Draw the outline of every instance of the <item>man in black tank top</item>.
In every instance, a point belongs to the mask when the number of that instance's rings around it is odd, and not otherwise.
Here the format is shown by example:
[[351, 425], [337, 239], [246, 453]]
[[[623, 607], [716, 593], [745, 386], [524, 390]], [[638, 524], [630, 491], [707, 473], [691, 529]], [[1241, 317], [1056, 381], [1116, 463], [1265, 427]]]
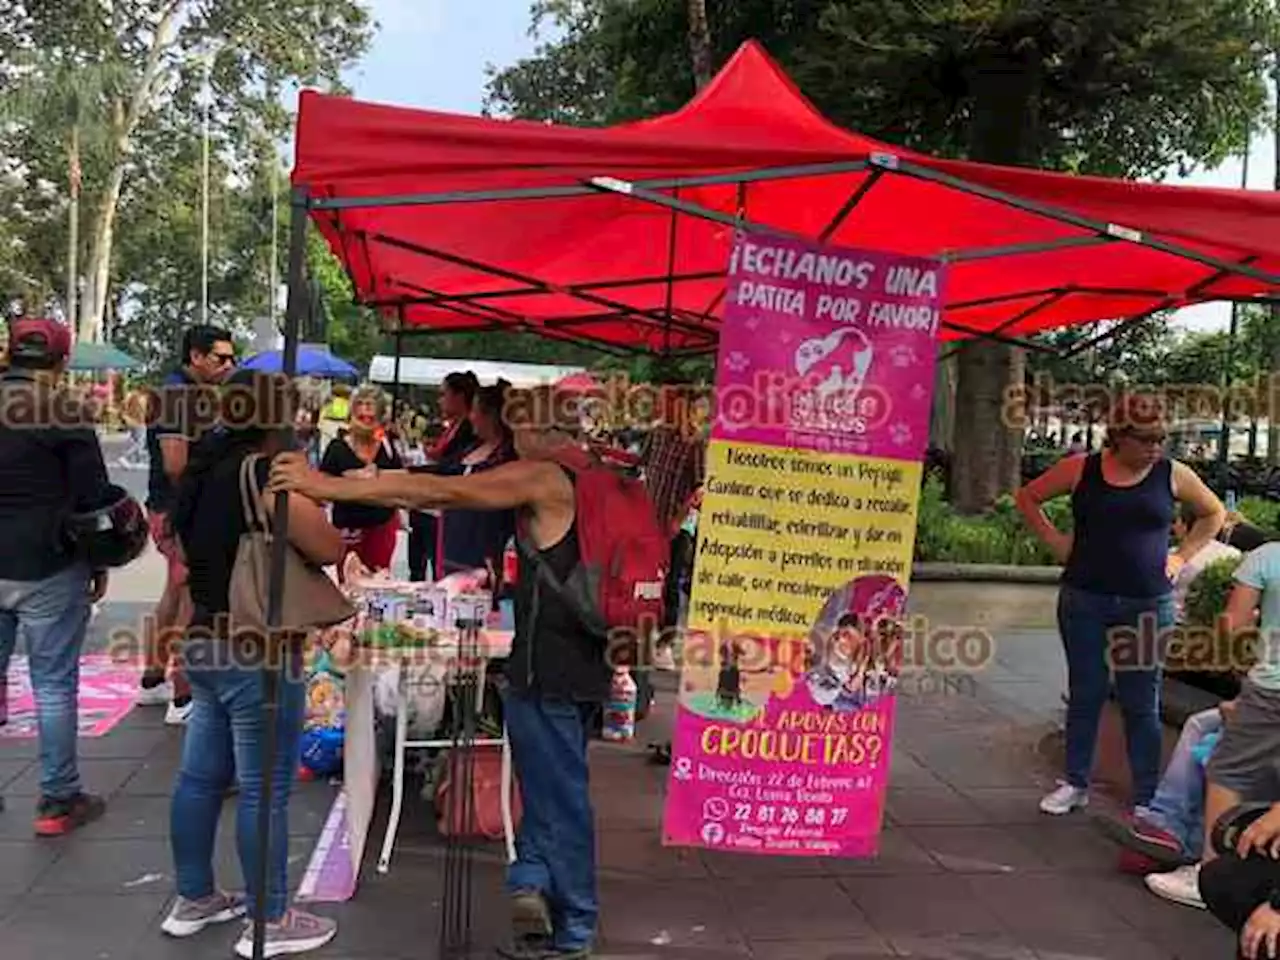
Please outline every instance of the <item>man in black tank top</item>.
[[[588, 956], [596, 938], [598, 908], [593, 811], [588, 788], [587, 744], [592, 721], [608, 691], [610, 677], [603, 644], [582, 626], [573, 610], [550, 590], [535, 590], [536, 564], [521, 563], [516, 588], [516, 629], [506, 673], [505, 718], [525, 811], [517, 839], [517, 862], [509, 868], [508, 887], [512, 899], [514, 946], [506, 954], [526, 960], [571, 960]], [[562, 580], [579, 563], [572, 479], [555, 459], [574, 440], [561, 427], [535, 420], [533, 413], [553, 410], [553, 404], [512, 397], [505, 412], [521, 459], [468, 477], [446, 477], [387, 470], [365, 478], [328, 477], [311, 469], [302, 455], [280, 455], [273, 464], [272, 489], [297, 491], [320, 501], [357, 502], [409, 509], [517, 510], [521, 517], [526, 539], [549, 571]]]

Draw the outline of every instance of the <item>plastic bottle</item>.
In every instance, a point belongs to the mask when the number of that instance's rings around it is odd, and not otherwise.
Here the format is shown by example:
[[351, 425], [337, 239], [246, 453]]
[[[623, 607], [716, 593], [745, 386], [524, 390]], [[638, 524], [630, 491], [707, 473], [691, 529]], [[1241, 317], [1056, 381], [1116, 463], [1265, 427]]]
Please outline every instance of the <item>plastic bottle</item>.
[[602, 734], [603, 739], [616, 742], [625, 742], [634, 738], [637, 706], [637, 686], [628, 669], [620, 667], [615, 671], [611, 685], [609, 699], [606, 705]]

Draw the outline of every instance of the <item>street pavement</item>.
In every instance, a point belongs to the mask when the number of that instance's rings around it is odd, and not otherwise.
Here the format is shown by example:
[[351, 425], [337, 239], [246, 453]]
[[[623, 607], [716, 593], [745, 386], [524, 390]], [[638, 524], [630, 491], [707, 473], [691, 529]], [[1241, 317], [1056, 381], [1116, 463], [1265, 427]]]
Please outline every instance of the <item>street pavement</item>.
[[[1041, 587], [917, 584], [911, 606], [937, 629], [978, 626], [995, 636], [988, 663], [946, 684], [934, 680], [905, 683], [899, 706], [881, 854], [873, 860], [765, 858], [663, 848], [659, 828], [667, 771], [645, 763], [645, 743], [669, 734], [672, 694], [669, 689], [633, 744], [593, 744], [592, 765], [601, 877], [601, 956], [677, 960], [885, 960], [902, 957], [973, 960], [1213, 960], [1234, 955], [1232, 937], [1203, 912], [1164, 903], [1116, 870], [1117, 852], [1086, 815], [1047, 819], [1036, 808], [1058, 765], [1064, 670], [1052, 625], [1053, 590]], [[167, 841], [168, 798], [183, 733], [163, 726], [159, 709], [137, 709], [105, 738], [81, 741], [87, 785], [109, 797], [107, 817], [68, 839], [36, 842], [30, 835], [29, 809], [35, 791], [34, 742], [0, 742], [0, 791], [9, 802], [0, 819], [0, 957], [4, 960], [194, 960], [230, 956], [233, 930], [211, 930], [188, 941], [168, 941], [157, 928], [173, 885]], [[315, 956], [337, 960], [436, 960], [444, 854], [425, 805], [410, 803], [390, 874], [379, 877], [370, 860], [354, 900], [322, 909], [341, 923], [336, 942]], [[473, 897], [474, 956], [487, 956], [506, 928], [500, 850], [489, 846], [478, 852]], [[118, 576], [93, 632], [101, 646], [110, 627], [146, 614], [162, 573], [150, 556]], [[297, 883], [326, 817], [335, 788], [314, 783], [300, 785], [291, 812], [290, 871]], [[1116, 717], [1107, 717], [1098, 765], [1104, 793], [1123, 795], [1125, 761]], [[219, 847], [221, 881], [236, 886], [232, 800], [226, 807]]]

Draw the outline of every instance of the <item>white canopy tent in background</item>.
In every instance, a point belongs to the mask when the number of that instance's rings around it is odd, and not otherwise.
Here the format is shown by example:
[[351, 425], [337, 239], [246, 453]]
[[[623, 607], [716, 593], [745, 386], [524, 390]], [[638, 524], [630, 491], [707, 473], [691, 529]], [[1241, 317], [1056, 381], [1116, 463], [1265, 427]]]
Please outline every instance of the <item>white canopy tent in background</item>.
[[[525, 388], [556, 383], [564, 378], [584, 371], [583, 367], [516, 363], [500, 361], [411, 357], [401, 356], [399, 367], [399, 384], [438, 387], [450, 373], [471, 371], [483, 385], [490, 385], [503, 378], [516, 388]], [[396, 382], [396, 362], [394, 356], [378, 355], [372, 359], [369, 370], [369, 380], [376, 383], [389, 384]]]

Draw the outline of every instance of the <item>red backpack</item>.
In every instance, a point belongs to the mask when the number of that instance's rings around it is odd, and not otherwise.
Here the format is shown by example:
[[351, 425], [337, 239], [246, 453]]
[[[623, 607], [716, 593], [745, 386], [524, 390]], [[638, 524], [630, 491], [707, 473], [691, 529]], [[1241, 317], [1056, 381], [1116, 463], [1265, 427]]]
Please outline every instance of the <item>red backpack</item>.
[[525, 540], [523, 525], [517, 541], [521, 561], [536, 566], [536, 575], [572, 607], [586, 628], [604, 640], [615, 630], [646, 631], [656, 629], [661, 620], [665, 579], [670, 558], [670, 544], [657, 522], [652, 502], [643, 484], [603, 464], [585, 452], [574, 450], [557, 457], [557, 462], [572, 475], [575, 491], [575, 521], [580, 557], [579, 564], [562, 584]]

